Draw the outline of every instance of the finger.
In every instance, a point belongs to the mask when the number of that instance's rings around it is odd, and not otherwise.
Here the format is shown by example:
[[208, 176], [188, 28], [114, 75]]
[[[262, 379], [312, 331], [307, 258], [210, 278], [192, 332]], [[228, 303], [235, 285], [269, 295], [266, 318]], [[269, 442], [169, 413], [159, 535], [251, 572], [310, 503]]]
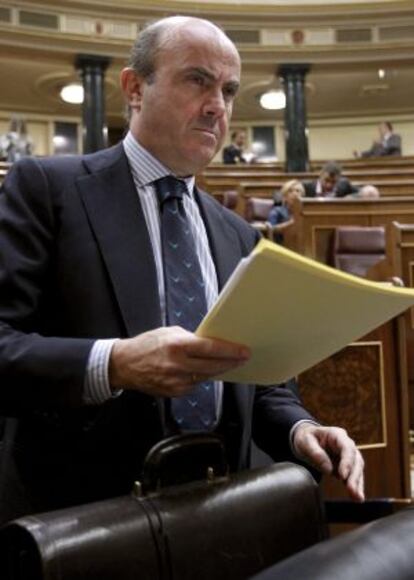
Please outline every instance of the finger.
[[364, 501], [365, 497], [364, 492], [364, 462], [362, 457], [359, 452], [357, 452], [354, 466], [346, 482], [346, 485], [352, 499], [359, 501]]
[[198, 337], [194, 335], [193, 339], [185, 345], [185, 351], [188, 357], [207, 359], [215, 359], [220, 360], [225, 359], [229, 359], [245, 361], [249, 359], [251, 355], [249, 348], [244, 345], [216, 339]]
[[356, 501], [361, 502], [365, 500], [364, 488], [363, 477], [361, 474], [360, 477], [352, 484], [349, 480], [346, 484], [347, 489], [351, 498]]
[[331, 474], [334, 468], [332, 460], [329, 456], [323, 449], [319, 447], [318, 449], [312, 449], [309, 455], [310, 460], [315, 467], [323, 473], [327, 474]]
[[344, 443], [343, 447], [339, 449], [339, 454], [338, 475], [341, 480], [345, 481], [349, 478], [352, 471], [353, 466], [355, 462], [357, 451], [352, 441], [350, 439], [349, 442]]
[[364, 476], [364, 461], [359, 451], [355, 449], [355, 455], [353, 464], [351, 467], [348, 478], [344, 480], [349, 491], [351, 495], [358, 497], [362, 494], [363, 496]]
[[363, 468], [363, 459], [354, 442], [347, 434], [345, 430], [341, 429], [337, 429], [335, 432], [334, 442], [330, 442], [331, 448], [337, 455], [338, 459], [338, 465], [337, 472], [338, 476], [341, 480], [346, 481], [351, 477], [356, 467], [358, 468], [357, 475]]
[[209, 360], [199, 359], [187, 359], [185, 362], [185, 371], [190, 374], [196, 374], [199, 378], [198, 382], [218, 376], [234, 368], [242, 366], [246, 361], [234, 360], [217, 360], [213, 359]]
[[210, 377], [207, 375], [203, 373], [191, 373], [188, 380], [190, 385], [194, 385], [207, 381]]
[[363, 474], [361, 474], [361, 475], [356, 483], [356, 486], [351, 489], [353, 490], [349, 490], [351, 497], [356, 501], [361, 502], [365, 501], [364, 480]]
[[298, 439], [295, 446], [297, 451], [301, 457], [312, 464], [316, 468], [322, 472], [328, 474], [333, 472], [333, 464], [331, 459], [325, 450], [321, 446], [317, 438], [313, 433], [307, 432], [304, 437]]
[[331, 458], [334, 464], [334, 473], [342, 480], [347, 480], [350, 474], [355, 461], [355, 455], [357, 451], [354, 442], [348, 436], [344, 429], [335, 427], [321, 427], [315, 430], [315, 435], [318, 439], [322, 447], [324, 448]]
[[362, 470], [362, 472], [359, 479], [357, 487], [358, 491], [358, 494], [360, 501], [365, 501], [365, 484], [364, 473]]

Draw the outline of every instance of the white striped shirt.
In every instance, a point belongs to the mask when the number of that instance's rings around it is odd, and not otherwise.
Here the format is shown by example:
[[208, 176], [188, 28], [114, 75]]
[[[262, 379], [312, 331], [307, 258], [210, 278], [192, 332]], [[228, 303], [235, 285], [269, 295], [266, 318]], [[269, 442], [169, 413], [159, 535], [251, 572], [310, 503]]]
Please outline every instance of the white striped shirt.
[[[160, 216], [157, 197], [153, 184], [155, 180], [172, 173], [137, 142], [130, 132], [125, 137], [123, 144], [143, 211], [153, 249], [157, 274], [162, 320], [166, 323], [165, 290], [162, 257], [160, 222]], [[218, 285], [216, 272], [210, 251], [206, 229], [193, 194], [195, 178], [192, 176], [185, 179], [189, 195], [184, 197], [184, 206], [190, 222], [201, 269], [205, 284], [207, 306], [209, 310], [218, 296]], [[96, 340], [91, 351], [88, 362], [84, 394], [84, 402], [88, 404], [100, 404], [115, 395], [109, 386], [108, 367], [110, 353], [115, 339]], [[216, 382], [217, 417], [221, 408], [222, 390], [222, 382]]]

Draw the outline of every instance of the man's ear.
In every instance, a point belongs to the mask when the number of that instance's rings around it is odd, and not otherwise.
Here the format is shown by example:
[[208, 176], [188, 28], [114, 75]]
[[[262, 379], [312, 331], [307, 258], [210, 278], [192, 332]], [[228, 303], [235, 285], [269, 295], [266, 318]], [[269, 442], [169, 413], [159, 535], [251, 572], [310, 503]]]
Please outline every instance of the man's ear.
[[126, 101], [131, 108], [139, 112], [141, 106], [143, 85], [145, 81], [130, 67], [126, 67], [121, 71], [120, 78], [121, 87]]

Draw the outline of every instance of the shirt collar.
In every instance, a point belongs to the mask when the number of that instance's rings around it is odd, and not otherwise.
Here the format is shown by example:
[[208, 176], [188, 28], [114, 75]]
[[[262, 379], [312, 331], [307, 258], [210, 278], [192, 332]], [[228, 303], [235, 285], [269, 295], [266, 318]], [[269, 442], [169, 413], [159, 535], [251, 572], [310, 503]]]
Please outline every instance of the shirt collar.
[[[136, 185], [142, 187], [150, 185], [156, 180], [169, 175], [176, 177], [172, 172], [155, 157], [136, 140], [129, 130], [123, 141], [123, 145]], [[190, 176], [185, 178], [181, 178], [186, 184], [188, 193], [192, 198], [195, 184], [195, 176]]]

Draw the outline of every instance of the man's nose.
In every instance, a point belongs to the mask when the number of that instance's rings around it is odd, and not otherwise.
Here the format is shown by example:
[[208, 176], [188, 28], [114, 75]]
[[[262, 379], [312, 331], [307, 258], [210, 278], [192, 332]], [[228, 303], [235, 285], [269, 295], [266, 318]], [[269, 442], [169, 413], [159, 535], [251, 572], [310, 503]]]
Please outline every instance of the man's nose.
[[216, 90], [211, 91], [205, 101], [203, 108], [203, 114], [209, 116], [220, 117], [224, 114], [226, 110], [226, 106], [223, 94], [220, 88]]

